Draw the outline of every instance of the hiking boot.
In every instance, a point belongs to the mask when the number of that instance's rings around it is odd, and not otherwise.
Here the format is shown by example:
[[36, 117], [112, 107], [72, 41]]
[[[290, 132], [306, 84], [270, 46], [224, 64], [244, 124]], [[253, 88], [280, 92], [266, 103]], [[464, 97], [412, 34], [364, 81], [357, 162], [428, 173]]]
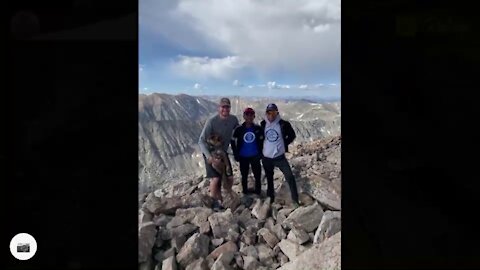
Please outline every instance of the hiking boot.
[[224, 208], [220, 201], [216, 200], [215, 200], [212, 205], [212, 209], [215, 211], [219, 211], [224, 210]]

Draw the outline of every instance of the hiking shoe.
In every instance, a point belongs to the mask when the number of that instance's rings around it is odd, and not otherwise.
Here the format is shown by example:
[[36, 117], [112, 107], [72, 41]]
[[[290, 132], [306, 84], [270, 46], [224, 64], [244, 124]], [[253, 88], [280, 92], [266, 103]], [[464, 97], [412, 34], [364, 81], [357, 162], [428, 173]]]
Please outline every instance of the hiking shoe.
[[215, 200], [212, 205], [213, 210], [216, 211], [224, 210], [224, 208], [222, 204], [217, 200]]

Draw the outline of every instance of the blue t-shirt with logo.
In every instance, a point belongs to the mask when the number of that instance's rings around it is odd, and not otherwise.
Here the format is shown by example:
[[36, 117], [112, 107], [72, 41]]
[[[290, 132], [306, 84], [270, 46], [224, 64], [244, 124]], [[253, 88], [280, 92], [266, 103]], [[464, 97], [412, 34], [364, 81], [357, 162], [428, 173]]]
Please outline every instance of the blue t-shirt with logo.
[[254, 132], [254, 128], [250, 127], [251, 128], [246, 128], [246, 131], [243, 137], [244, 138], [238, 138], [242, 140], [243, 140], [243, 144], [240, 150], [239, 155], [242, 157], [251, 157], [255, 156], [259, 154], [257, 146], [256, 139], [257, 139]]

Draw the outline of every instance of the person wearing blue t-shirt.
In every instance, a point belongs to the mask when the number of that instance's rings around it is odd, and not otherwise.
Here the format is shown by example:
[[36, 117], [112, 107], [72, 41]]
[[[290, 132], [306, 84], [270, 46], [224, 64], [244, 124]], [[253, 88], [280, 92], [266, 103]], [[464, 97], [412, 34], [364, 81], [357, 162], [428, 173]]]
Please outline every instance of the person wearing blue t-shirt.
[[255, 181], [255, 193], [259, 195], [261, 194], [261, 162], [264, 137], [264, 133], [260, 125], [258, 125], [253, 122], [255, 118], [255, 111], [251, 108], [246, 108], [243, 113], [244, 123], [235, 129], [233, 135], [232, 148], [235, 160], [239, 162], [242, 180], [241, 182], [244, 195], [250, 193], [247, 186], [248, 174], [251, 166]]

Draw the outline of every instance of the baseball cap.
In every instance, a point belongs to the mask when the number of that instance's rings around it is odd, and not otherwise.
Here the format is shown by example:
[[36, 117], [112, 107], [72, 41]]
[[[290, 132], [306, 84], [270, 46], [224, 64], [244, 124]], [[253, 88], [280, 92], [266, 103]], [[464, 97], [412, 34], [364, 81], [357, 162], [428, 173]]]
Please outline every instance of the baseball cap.
[[266, 111], [278, 111], [278, 106], [277, 108], [276, 104], [272, 103], [270, 105], [269, 103], [266, 109]]
[[225, 97], [223, 99], [222, 97], [219, 103], [221, 105], [228, 105], [230, 106], [231, 104], [230, 99], [229, 99]]
[[253, 109], [249, 107], [248, 107], [244, 110], [244, 114], [255, 114], [255, 113], [254, 109]]

